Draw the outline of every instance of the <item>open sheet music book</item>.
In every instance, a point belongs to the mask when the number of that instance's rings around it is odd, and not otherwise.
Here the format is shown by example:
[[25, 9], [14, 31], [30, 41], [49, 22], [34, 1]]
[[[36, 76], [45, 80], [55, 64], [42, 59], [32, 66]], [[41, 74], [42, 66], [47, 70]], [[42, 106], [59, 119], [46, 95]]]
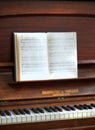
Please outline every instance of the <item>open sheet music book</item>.
[[60, 79], [73, 78], [77, 78], [78, 74], [77, 73], [77, 43], [76, 32], [51, 32], [45, 33], [43, 32], [27, 33], [14, 32], [14, 36], [15, 52], [15, 62], [16, 76], [16, 80], [17, 82], [22, 81], [26, 81], [43, 80]]

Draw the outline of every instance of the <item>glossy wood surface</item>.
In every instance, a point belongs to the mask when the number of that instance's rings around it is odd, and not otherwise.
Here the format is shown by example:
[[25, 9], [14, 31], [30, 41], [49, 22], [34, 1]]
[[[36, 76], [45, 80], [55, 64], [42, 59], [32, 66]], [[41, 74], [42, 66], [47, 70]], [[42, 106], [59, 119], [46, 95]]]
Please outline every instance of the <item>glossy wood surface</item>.
[[[42, 106], [50, 106], [65, 104], [65, 105], [70, 104], [91, 103], [95, 103], [95, 1], [82, 1], [64, 0], [66, 1], [60, 0], [23, 0], [4, 0], [0, 2], [0, 110], [7, 109], [19, 108], [23, 108], [28, 107], [28, 108]], [[77, 39], [78, 61], [78, 79], [56, 80], [50, 81], [32, 82], [16, 83], [14, 79], [15, 72], [14, 70], [15, 66], [14, 59], [14, 49], [13, 32], [68, 32], [73, 31], [77, 32]], [[49, 129], [56, 130], [95, 130], [95, 118], [91, 118], [86, 120], [84, 119], [74, 120], [56, 121], [39, 123], [23, 124], [3, 126], [0, 126], [0, 130], [18, 130], [47, 130], [51, 130]]]
[[95, 32], [95, 6], [95, 2], [85, 1], [65, 1], [59, 0], [61, 1], [53, 0], [48, 0], [50, 1], [44, 0], [37, 1], [37, 0], [34, 1], [30, 0], [26, 1], [26, 0], [17, 0], [13, 1], [11, 0], [8, 1], [6, 0], [0, 2], [0, 49], [1, 47], [0, 56], [0, 62], [11, 62], [13, 63], [14, 56], [13, 46], [13, 42], [12, 33], [15, 32], [41, 32], [64, 31], [73, 31], [77, 32], [78, 52], [78, 60], [95, 60], [95, 50], [94, 52], [95, 44], [95, 40], [94, 36]]

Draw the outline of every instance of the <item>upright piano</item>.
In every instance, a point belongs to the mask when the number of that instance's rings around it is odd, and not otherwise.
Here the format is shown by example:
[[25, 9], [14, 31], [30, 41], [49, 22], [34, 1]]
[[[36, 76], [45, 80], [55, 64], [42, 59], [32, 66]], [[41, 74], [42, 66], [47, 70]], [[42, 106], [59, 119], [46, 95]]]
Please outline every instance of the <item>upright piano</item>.
[[[94, 1], [62, 0], [13, 0], [4, 0], [0, 2], [0, 130], [95, 130], [95, 3]], [[14, 79], [15, 75], [14, 67], [15, 69], [14, 56], [14, 49], [13, 32], [77, 32], [77, 38], [78, 60], [78, 78], [54, 80], [42, 81], [21, 82], [16, 83]]]

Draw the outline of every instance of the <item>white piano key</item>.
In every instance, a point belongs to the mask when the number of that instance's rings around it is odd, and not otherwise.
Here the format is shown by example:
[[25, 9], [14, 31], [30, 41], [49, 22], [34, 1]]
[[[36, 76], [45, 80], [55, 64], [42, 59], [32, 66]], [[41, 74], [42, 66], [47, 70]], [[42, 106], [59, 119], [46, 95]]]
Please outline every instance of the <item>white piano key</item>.
[[74, 111], [72, 111], [69, 115], [69, 119], [73, 119], [74, 117]]
[[0, 117], [0, 126], [1, 124], [1, 115]]
[[40, 114], [36, 114], [36, 121], [39, 122], [41, 121], [41, 115]]
[[85, 112], [82, 110], [78, 110], [76, 111], [77, 113], [77, 118], [80, 118], [84, 117], [83, 113]]
[[51, 112], [47, 112], [45, 109], [41, 109], [45, 112], [40, 114], [42, 115], [42, 121], [50, 121], [52, 116], [52, 113]]
[[55, 120], [59, 120], [60, 119], [60, 115], [59, 112], [54, 112], [54, 114]]
[[30, 114], [31, 118], [31, 122], [36, 122], [36, 116], [34, 114]]
[[95, 117], [95, 108], [93, 108], [91, 112], [91, 116], [94, 117]]
[[90, 117], [90, 111], [89, 109], [86, 113], [86, 117]]
[[78, 112], [75, 111], [73, 117], [74, 115], [74, 119], [78, 118]]
[[17, 122], [16, 116], [12, 113], [11, 117], [12, 119], [12, 124], [18, 123]]
[[21, 115], [15, 115], [16, 117], [16, 121], [17, 123], [21, 123], [22, 122]]
[[94, 118], [95, 116], [95, 109], [94, 107], [93, 112]]
[[65, 115], [63, 110], [60, 114], [60, 120], [64, 120], [65, 119]]
[[35, 113], [34, 113], [29, 109], [30, 112], [31, 122], [36, 122], [37, 119], [35, 118], [37, 118]]
[[45, 113], [41, 113], [41, 121], [45, 121]]
[[58, 116], [60, 116], [60, 120], [64, 119], [63, 120], [65, 119], [65, 115], [63, 110], [61, 113], [60, 111], [60, 115]]
[[24, 123], [26, 122], [26, 116], [25, 115], [21, 115], [21, 122]]
[[17, 123], [16, 116], [13, 115], [11, 116], [12, 120], [12, 124], [13, 124]]
[[51, 114], [49, 113], [45, 113], [45, 121], [50, 121], [51, 119]]
[[82, 110], [83, 114], [83, 118], [87, 118], [86, 117], [87, 110]]
[[27, 123], [32, 121], [31, 118], [32, 117], [28, 114], [26, 114], [26, 121]]
[[68, 112], [64, 110], [63, 111], [64, 115], [64, 119], [68, 119]]
[[64, 110], [65, 112], [64, 111], [65, 115], [65, 119], [69, 119], [69, 114], [70, 116], [71, 111], [68, 111]]
[[6, 117], [7, 116], [1, 116], [1, 125], [3, 125], [7, 124]]
[[89, 117], [92, 117], [92, 111], [91, 113], [92, 110], [93, 109], [89, 110]]
[[55, 118], [55, 117], [53, 113], [50, 113], [50, 120], [54, 120]]
[[30, 113], [31, 114], [26, 114], [26, 122], [35, 122], [36, 120], [36, 118], [33, 112], [29, 109], [28, 109]]
[[6, 116], [6, 124], [12, 124], [12, 117], [10, 116]]
[[12, 111], [10, 109], [11, 117], [12, 124], [21, 123], [21, 117], [17, 115]]

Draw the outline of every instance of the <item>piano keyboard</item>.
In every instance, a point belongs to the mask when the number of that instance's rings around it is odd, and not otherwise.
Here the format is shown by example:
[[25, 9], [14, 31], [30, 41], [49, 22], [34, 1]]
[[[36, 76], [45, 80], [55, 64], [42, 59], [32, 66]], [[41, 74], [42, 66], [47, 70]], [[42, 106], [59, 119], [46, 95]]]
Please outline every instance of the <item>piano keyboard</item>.
[[77, 105], [69, 106], [71, 105], [63, 106], [55, 106], [39, 108], [34, 108], [28, 109], [26, 108], [22, 109], [6, 110], [0, 111], [0, 125], [13, 124], [23, 123], [38, 122], [50, 121], [59, 120], [76, 119], [80, 118], [84, 118], [95, 117], [95, 104], [81, 104], [83, 105], [79, 104], [81, 105]]

